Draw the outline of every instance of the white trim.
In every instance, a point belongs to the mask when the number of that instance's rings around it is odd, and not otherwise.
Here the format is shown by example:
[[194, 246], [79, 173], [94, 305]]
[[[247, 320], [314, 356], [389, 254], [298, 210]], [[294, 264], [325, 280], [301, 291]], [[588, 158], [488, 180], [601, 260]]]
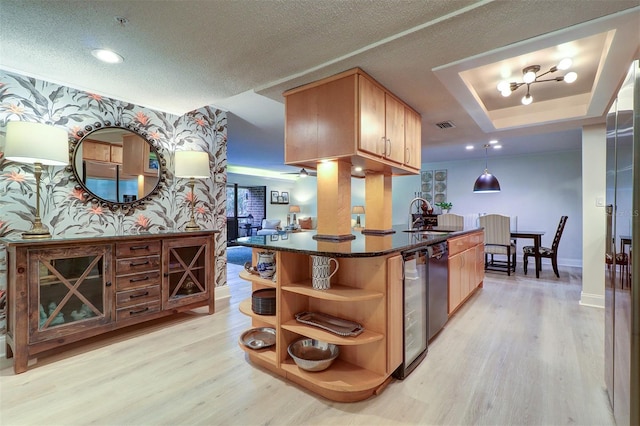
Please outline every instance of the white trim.
[[600, 308], [604, 309], [604, 302], [605, 304], [604, 296], [596, 294], [586, 293], [583, 291], [581, 294], [581, 299], [578, 303], [582, 306]]
[[6, 336], [7, 335], [3, 334], [1, 335], [0, 336], [0, 358], [5, 358], [6, 356]]
[[215, 310], [217, 311], [221, 309], [230, 305], [230, 300], [231, 296], [228, 284], [223, 286], [219, 286], [215, 288]]

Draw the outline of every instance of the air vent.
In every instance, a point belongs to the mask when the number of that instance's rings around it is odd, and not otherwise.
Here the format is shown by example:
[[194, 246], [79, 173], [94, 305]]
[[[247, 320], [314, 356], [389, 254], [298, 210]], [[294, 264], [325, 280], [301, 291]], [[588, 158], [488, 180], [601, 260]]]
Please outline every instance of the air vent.
[[449, 121], [444, 121], [442, 122], [436, 123], [436, 126], [441, 129], [443, 129], [454, 128], [455, 126], [453, 122]]

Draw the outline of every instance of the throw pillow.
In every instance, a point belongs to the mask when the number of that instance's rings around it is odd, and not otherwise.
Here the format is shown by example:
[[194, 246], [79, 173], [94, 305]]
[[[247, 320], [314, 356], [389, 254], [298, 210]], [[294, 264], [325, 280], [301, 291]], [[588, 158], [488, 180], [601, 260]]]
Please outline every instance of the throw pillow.
[[302, 230], [303, 229], [308, 229], [306, 230], [312, 229], [312, 218], [310, 217], [308, 218], [301, 219], [303, 218], [298, 219], [299, 224]]
[[265, 219], [265, 224], [264, 228], [267, 229], [276, 229], [280, 226], [281, 220], [273, 220]]

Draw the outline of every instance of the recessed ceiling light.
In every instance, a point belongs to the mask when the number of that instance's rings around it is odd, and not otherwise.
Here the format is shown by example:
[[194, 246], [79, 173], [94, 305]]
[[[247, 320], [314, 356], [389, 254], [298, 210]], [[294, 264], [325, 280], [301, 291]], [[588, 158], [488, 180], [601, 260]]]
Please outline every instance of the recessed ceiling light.
[[500, 149], [503, 147], [500, 145], [495, 145], [494, 144], [493, 149]]
[[496, 140], [492, 140], [488, 142], [492, 145], [494, 145], [498, 143], [498, 141]]
[[467, 150], [473, 150], [474, 148], [474, 146], [472, 145], [468, 145], [464, 148]]
[[362, 167], [357, 166], [353, 169], [357, 172], [361, 172], [363, 170]]
[[107, 63], [120, 63], [124, 60], [122, 56], [112, 51], [105, 49], [95, 49], [91, 52], [94, 57], [100, 60]]

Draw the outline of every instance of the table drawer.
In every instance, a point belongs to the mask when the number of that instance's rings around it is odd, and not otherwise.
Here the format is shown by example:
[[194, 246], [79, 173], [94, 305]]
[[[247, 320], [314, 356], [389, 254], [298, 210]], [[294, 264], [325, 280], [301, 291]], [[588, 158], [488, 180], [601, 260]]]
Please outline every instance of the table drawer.
[[159, 270], [160, 266], [160, 255], [152, 255], [148, 256], [135, 258], [119, 259], [116, 262], [116, 275], [132, 274], [141, 272]]
[[139, 257], [156, 254], [159, 255], [161, 251], [161, 241], [136, 241], [132, 242], [124, 242], [116, 244], [116, 258], [133, 257]]
[[132, 275], [120, 276], [116, 277], [116, 291], [130, 290], [131, 289], [150, 286], [153, 285], [160, 285], [161, 281], [161, 275], [159, 270], [152, 271], [148, 271]]
[[160, 286], [158, 285], [146, 287], [116, 293], [116, 308], [118, 309], [134, 305], [156, 301], [160, 299]]
[[116, 321], [126, 320], [131, 318], [140, 317], [154, 313], [159, 312], [161, 307], [160, 300], [133, 306], [121, 308], [116, 310]]

